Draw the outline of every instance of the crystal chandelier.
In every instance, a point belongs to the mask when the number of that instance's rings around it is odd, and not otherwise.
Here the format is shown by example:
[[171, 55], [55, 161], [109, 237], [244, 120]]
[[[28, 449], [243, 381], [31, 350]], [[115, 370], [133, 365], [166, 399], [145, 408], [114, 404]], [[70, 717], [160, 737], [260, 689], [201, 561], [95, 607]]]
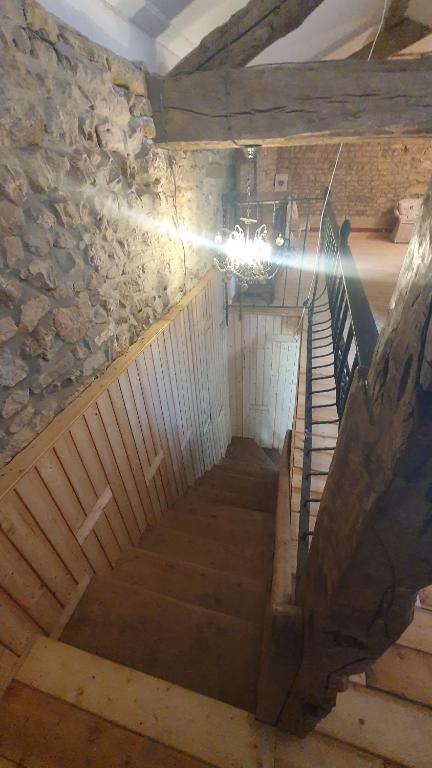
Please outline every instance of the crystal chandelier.
[[[250, 204], [251, 192], [251, 179], [249, 174], [247, 185], [247, 209], [245, 217], [239, 217], [244, 227], [237, 224], [225, 240], [219, 232], [214, 239], [220, 250], [214, 260], [218, 269], [229, 277], [235, 276], [239, 281], [240, 286], [244, 291], [251, 283], [264, 283], [272, 279], [279, 268], [272, 260], [272, 247], [267, 241], [267, 228], [265, 224], [257, 227], [252, 237], [251, 226], [258, 223], [257, 219], [251, 218]], [[254, 162], [256, 158], [256, 147], [246, 147], [246, 154], [249, 161]]]

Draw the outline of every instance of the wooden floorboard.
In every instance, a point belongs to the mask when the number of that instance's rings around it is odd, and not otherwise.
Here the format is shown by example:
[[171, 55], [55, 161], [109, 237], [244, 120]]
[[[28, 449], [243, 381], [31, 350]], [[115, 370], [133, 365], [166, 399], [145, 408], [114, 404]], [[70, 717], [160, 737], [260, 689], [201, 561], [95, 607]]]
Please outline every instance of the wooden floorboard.
[[8, 768], [7, 760], [26, 768], [204, 768], [206, 763], [172, 749], [145, 736], [136, 734], [105, 719], [20, 683], [14, 681], [0, 704], [0, 752], [5, 757], [0, 759], [0, 768]]

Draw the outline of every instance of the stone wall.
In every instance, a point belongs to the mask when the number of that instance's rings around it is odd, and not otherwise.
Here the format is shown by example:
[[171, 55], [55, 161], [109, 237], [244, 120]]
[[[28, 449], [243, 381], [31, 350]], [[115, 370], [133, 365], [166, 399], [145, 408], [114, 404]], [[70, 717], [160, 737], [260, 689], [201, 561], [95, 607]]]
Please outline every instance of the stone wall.
[[[394, 221], [394, 209], [399, 200], [406, 197], [423, 197], [429, 182], [432, 170], [432, 145], [430, 141], [414, 139], [401, 142], [393, 141], [370, 141], [344, 145], [332, 188], [333, 204], [339, 221], [346, 216], [351, 218], [353, 226], [363, 228], [390, 228]], [[321, 197], [330, 180], [339, 145], [331, 144], [320, 144], [260, 150], [258, 154], [257, 181], [258, 194], [264, 197], [275, 197], [274, 179], [276, 173], [288, 173], [288, 190], [296, 196]], [[238, 167], [240, 188], [245, 191], [247, 163], [239, 153]], [[317, 202], [314, 207], [314, 214], [319, 217], [321, 204]]]
[[178, 300], [211, 265], [211, 251], [204, 242], [221, 224], [221, 193], [230, 183], [230, 153], [166, 153], [151, 146], [154, 129], [143, 68], [122, 60], [59, 23], [32, 0], [0, 0], [0, 20], [0, 464], [4, 464], [49, 423], [55, 415], [145, 329]]

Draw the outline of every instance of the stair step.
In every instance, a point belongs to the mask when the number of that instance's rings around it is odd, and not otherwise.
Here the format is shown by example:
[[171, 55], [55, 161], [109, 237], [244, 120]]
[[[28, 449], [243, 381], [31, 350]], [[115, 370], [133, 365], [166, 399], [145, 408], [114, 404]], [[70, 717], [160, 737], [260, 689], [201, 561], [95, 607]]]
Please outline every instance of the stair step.
[[374, 663], [367, 673], [367, 683], [369, 687], [376, 688], [408, 700], [432, 707], [432, 655], [424, 652], [396, 644], [390, 647], [378, 661]]
[[237, 546], [225, 542], [222, 547], [220, 541], [213, 541], [199, 535], [167, 528], [161, 525], [147, 531], [142, 538], [139, 547], [166, 557], [208, 567], [260, 581], [264, 585], [270, 574], [272, 558], [272, 553], [270, 549], [250, 549], [245, 547], [241, 549]]
[[231, 522], [235, 522], [235, 524], [244, 526], [246, 532], [249, 531], [250, 535], [259, 536], [269, 532], [273, 534], [274, 530], [274, 519], [266, 513], [258, 510], [242, 507], [238, 507], [232, 504], [225, 504], [212, 500], [206, 499], [202, 492], [192, 489], [187, 494], [176, 502], [175, 509], [184, 511], [190, 514], [223, 521]]
[[256, 699], [256, 681], [260, 652], [261, 630], [258, 625], [230, 616], [186, 603], [129, 585], [110, 577], [95, 577], [91, 583], [62, 635], [62, 641], [92, 653], [250, 711], [254, 711]]
[[274, 515], [276, 506], [276, 498], [272, 493], [272, 497], [257, 496], [252, 493], [248, 494], [244, 493], [238, 493], [227, 490], [222, 487], [218, 487], [212, 484], [202, 484], [199, 482], [194, 485], [194, 493], [201, 496], [203, 500], [211, 501], [230, 506], [230, 505], [263, 512]]
[[278, 470], [280, 465], [281, 455], [279, 451], [277, 449], [273, 448], [263, 448], [264, 453], [265, 453], [272, 462], [277, 470]]
[[[39, 636], [17, 675], [19, 682], [82, 710], [89, 712], [132, 733], [138, 734], [203, 762], [207, 768], [211, 765], [217, 768], [251, 768], [259, 763], [267, 767], [273, 765], [274, 745], [268, 726], [261, 724], [247, 712], [212, 698], [207, 697], [141, 672], [90, 654], [66, 644]], [[74, 760], [73, 743], [65, 761], [53, 759], [29, 761], [28, 768], [128, 768], [139, 768], [134, 761], [128, 762], [128, 754], [114, 755], [112, 761], [102, 765], [91, 761], [97, 759], [98, 732], [93, 730], [91, 734], [92, 750], [88, 761]], [[60, 738], [68, 738], [61, 720], [53, 719], [50, 730], [55, 726]], [[168, 755], [164, 768], [183, 768], [183, 763], [170, 759]], [[18, 721], [14, 717], [9, 721], [12, 728], [18, 728]], [[21, 747], [18, 730], [17, 751]], [[257, 761], [257, 744], [259, 744], [259, 758]], [[25, 722], [19, 722], [19, 727], [25, 727]]]
[[240, 474], [231, 473], [224, 468], [216, 466], [196, 482], [197, 487], [213, 487], [218, 488], [222, 487], [226, 491], [242, 494], [251, 495], [255, 495], [260, 498], [262, 497], [267, 498], [269, 495], [275, 497], [277, 493], [277, 475], [266, 479], [254, 478]]
[[412, 622], [398, 640], [398, 644], [423, 651], [432, 655], [432, 612], [421, 608], [415, 608], [414, 617]]
[[395, 764], [386, 763], [379, 757], [344, 743], [314, 732], [304, 739], [300, 739], [278, 730], [277, 737], [276, 768], [401, 768]]
[[350, 685], [348, 690], [338, 696], [337, 705], [327, 717], [319, 723], [317, 730], [328, 736], [385, 758], [398, 764], [412, 768], [430, 768], [430, 756], [432, 752], [432, 708], [410, 702], [364, 686]]
[[254, 440], [250, 438], [233, 437], [231, 442], [226, 451], [226, 458], [244, 461], [257, 461], [270, 468], [273, 467], [273, 463], [266, 454], [264, 450], [260, 448]]
[[421, 604], [423, 608], [432, 611], [432, 586], [429, 586], [422, 589], [419, 594]]
[[149, 591], [157, 592], [184, 602], [227, 614], [249, 621], [258, 623], [262, 621], [265, 605], [266, 589], [256, 581], [224, 572], [165, 557], [142, 549], [130, 548], [123, 553], [113, 572], [113, 577], [138, 587], [143, 587]]
[[221, 459], [223, 460], [216, 465], [217, 468], [234, 475], [239, 475], [243, 477], [251, 477], [255, 479], [266, 481], [272, 481], [277, 482], [279, 472], [276, 467], [264, 467], [255, 463], [247, 461], [242, 462], [229, 459]]
[[14, 682], [9, 688], [0, 705], [1, 750], [13, 763], [0, 757], [0, 766], [30, 766], [34, 768], [85, 768], [118, 768], [123, 765], [132, 768], [207, 768], [205, 763], [143, 735], [135, 733], [104, 718], [21, 683]]
[[237, 546], [240, 551], [245, 547], [249, 550], [271, 550], [273, 545], [273, 533], [267, 530], [263, 536], [251, 535], [250, 526], [246, 526], [234, 519], [228, 521], [197, 515], [176, 507], [165, 512], [159, 524], [160, 526], [202, 536], [209, 539]]

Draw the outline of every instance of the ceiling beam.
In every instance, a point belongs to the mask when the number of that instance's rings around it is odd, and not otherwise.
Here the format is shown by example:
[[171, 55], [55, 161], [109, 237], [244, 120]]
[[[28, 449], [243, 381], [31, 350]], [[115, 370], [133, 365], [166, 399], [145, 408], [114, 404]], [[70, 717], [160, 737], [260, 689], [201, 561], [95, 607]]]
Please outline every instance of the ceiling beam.
[[171, 70], [170, 75], [184, 74], [200, 70], [214, 69], [224, 66], [243, 67], [274, 42], [299, 27], [308, 16], [321, 4], [323, 0], [256, 0], [251, 0], [248, 4], [233, 15], [228, 21], [211, 32], [202, 40], [200, 44]]
[[[407, 16], [410, 0], [392, 0], [382, 28], [373, 51], [373, 56], [374, 60], [384, 60], [398, 53], [423, 38], [431, 32], [431, 29], [427, 26], [411, 19]], [[372, 41], [353, 54], [350, 58], [361, 59], [368, 59], [371, 51]]]
[[424, 60], [369, 62], [351, 60], [281, 65], [230, 70], [225, 69], [167, 78], [150, 77], [150, 94], [157, 134], [156, 141], [163, 146], [182, 148], [231, 148], [234, 143], [272, 145], [297, 144], [390, 137], [424, 137], [432, 135], [432, 61]]

